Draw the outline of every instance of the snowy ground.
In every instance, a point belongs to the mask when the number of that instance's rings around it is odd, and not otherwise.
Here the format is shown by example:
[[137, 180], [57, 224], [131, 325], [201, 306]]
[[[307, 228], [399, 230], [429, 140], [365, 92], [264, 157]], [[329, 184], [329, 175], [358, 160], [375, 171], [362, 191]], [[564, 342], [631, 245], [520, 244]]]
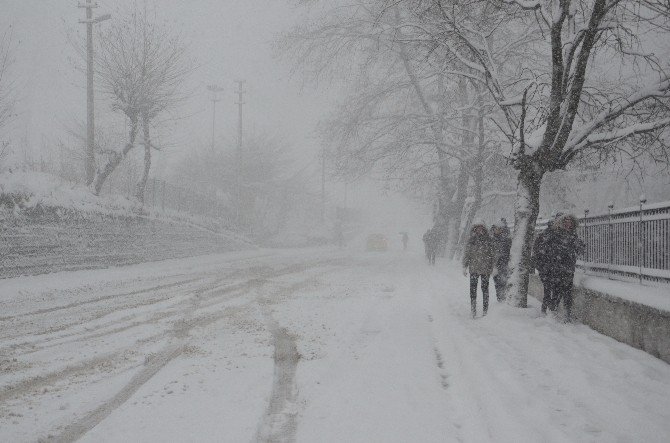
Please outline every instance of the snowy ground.
[[192, 441], [501, 442], [666, 442], [670, 440], [670, 365], [579, 325], [567, 325], [539, 316], [537, 306], [522, 311], [492, 302], [488, 317], [470, 320], [466, 278], [443, 263], [430, 269], [418, 254], [350, 254], [333, 250], [273, 251], [263, 250], [168, 261], [101, 270], [68, 272], [0, 281], [0, 441], [188, 441]]

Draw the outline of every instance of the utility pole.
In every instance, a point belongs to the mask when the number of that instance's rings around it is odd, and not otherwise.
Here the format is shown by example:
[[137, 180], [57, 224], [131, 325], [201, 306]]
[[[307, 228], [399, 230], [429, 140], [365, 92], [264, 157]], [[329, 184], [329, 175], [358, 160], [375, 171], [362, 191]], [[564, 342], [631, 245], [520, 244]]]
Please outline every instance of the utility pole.
[[237, 80], [235, 81], [238, 85], [238, 90], [236, 91], [238, 95], [238, 100], [236, 103], [238, 106], [238, 138], [237, 143], [238, 155], [241, 155], [241, 153], [243, 142], [243, 122], [242, 118], [243, 116], [242, 111], [244, 103], [244, 94], [247, 92], [243, 90], [243, 86], [246, 81], [244, 80]]
[[94, 80], [93, 57], [93, 25], [112, 18], [110, 14], [106, 14], [93, 19], [93, 9], [98, 7], [98, 3], [92, 3], [92, 0], [86, 0], [86, 3], [79, 3], [77, 7], [86, 9], [86, 20], [79, 20], [79, 23], [86, 24], [87, 30], [87, 141], [85, 161], [86, 184], [89, 185], [93, 182], [95, 171], [95, 139], [94, 116]]
[[235, 80], [238, 86], [236, 93], [238, 94], [238, 99], [236, 103], [238, 106], [238, 134], [236, 154], [237, 167], [236, 171], [236, 217], [238, 226], [241, 226], [243, 222], [242, 218], [242, 187], [241, 178], [243, 137], [243, 114], [244, 96], [245, 92], [243, 88], [245, 80]]
[[218, 93], [223, 91], [223, 89], [217, 85], [213, 84], [206, 87], [212, 94], [212, 101], [213, 105], [212, 110], [212, 131], [211, 148], [213, 152], [215, 148], [215, 138], [216, 116], [216, 103], [220, 101], [218, 97]]
[[326, 171], [325, 173], [326, 166], [326, 162], [325, 155], [326, 157], [325, 147], [323, 147], [321, 155], [321, 222], [323, 223], [325, 220], [325, 208], [326, 202], [325, 191]]

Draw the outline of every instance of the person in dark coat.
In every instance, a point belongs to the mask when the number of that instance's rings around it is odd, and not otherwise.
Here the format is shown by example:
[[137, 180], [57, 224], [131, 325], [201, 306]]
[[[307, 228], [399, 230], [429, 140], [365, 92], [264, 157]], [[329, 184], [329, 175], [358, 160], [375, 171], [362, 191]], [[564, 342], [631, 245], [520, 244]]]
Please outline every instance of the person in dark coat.
[[489, 296], [488, 290], [489, 284], [489, 280], [494, 264], [494, 257], [493, 244], [485, 225], [482, 223], [477, 223], [473, 225], [465, 250], [463, 257], [463, 271], [464, 275], [470, 274], [470, 288], [471, 312], [473, 319], [476, 315], [476, 298], [478, 281], [481, 279], [481, 287], [483, 295], [483, 315], [487, 315]]
[[501, 218], [499, 223], [498, 226], [505, 232], [507, 236], [510, 236], [510, 230], [507, 224], [506, 218]]
[[408, 246], [409, 236], [407, 232], [401, 232], [401, 238], [403, 247], [403, 251], [406, 251]]
[[547, 258], [546, 251], [544, 244], [546, 238], [552, 228], [553, 220], [550, 220], [547, 224], [547, 228], [536, 236], [532, 250], [532, 259], [533, 265], [537, 270], [544, 289], [541, 309], [542, 313], [546, 313], [548, 307], [553, 306], [553, 301], [552, 286], [547, 279], [546, 262]]
[[500, 302], [505, 299], [505, 289], [507, 284], [508, 274], [508, 265], [510, 257], [511, 242], [510, 232], [506, 225], [501, 224], [499, 225], [493, 225], [491, 229], [493, 246], [494, 262], [493, 278], [496, 291], [497, 300]]
[[434, 227], [426, 231], [423, 237], [426, 255], [430, 265], [435, 265], [436, 253], [437, 253], [439, 236], [437, 229]]
[[546, 279], [549, 285], [552, 296], [552, 302], [549, 309], [556, 310], [562, 298], [566, 313], [566, 321], [571, 321], [571, 311], [573, 299], [572, 289], [577, 257], [583, 253], [585, 246], [583, 241], [579, 239], [576, 233], [578, 222], [575, 216], [569, 214], [558, 217], [554, 222], [552, 227], [545, 236], [542, 243], [543, 255], [543, 267]]

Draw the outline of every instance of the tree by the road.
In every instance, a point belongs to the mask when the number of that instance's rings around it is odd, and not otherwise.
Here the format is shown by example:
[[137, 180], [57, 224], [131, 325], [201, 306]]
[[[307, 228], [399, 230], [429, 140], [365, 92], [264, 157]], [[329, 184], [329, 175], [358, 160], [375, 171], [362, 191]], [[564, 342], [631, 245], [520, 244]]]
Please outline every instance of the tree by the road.
[[[357, 176], [373, 171], [380, 172], [386, 180], [404, 181], [410, 185], [420, 182], [434, 184], [436, 205], [435, 224], [448, 254], [452, 256], [463, 230], [462, 221], [471, 222], [481, 205], [483, 192], [498, 171], [493, 163], [496, 145], [491, 138], [487, 116], [491, 111], [485, 89], [476, 82], [448, 74], [454, 65], [453, 56], [438, 51], [412, 31], [413, 13], [404, 4], [362, 0], [333, 7], [313, 24], [297, 28], [287, 39], [290, 51], [311, 76], [323, 76], [325, 70], [352, 79], [353, 91], [342, 103], [335, 115], [324, 123], [326, 139], [338, 173], [347, 176]], [[341, 65], [358, 65], [361, 69], [341, 71]]]
[[112, 109], [119, 111], [128, 119], [128, 138], [126, 144], [119, 150], [106, 150], [99, 160], [93, 185], [93, 191], [98, 194], [107, 178], [136, 145], [140, 126], [142, 130], [142, 143], [144, 150], [144, 169], [135, 193], [138, 200], [143, 203], [145, 189], [151, 166], [152, 150], [159, 147], [151, 140], [151, 129], [160, 114], [172, 108], [183, 99], [182, 87], [186, 77], [193, 68], [181, 35], [174, 32], [168, 24], [154, 22], [146, 12], [136, 8], [129, 13], [116, 17], [100, 36], [96, 59], [96, 68], [104, 91], [113, 101]]
[[[430, 105], [442, 98], [425, 87], [443, 76], [461, 93], [452, 96], [451, 111], [462, 120], [458, 126], [444, 108], [437, 108], [436, 119], [426, 125], [430, 129], [440, 127], [438, 136], [427, 140], [441, 151], [456, 154], [468, 146], [473, 147], [476, 133], [475, 103], [479, 100], [485, 123], [497, 129], [497, 135], [486, 135], [503, 148], [499, 151], [516, 172], [515, 223], [509, 296], [511, 304], [526, 306], [531, 246], [540, 205], [540, 188], [546, 174], [563, 170], [577, 161], [593, 156], [604, 157], [614, 153], [633, 156], [648, 154], [656, 161], [667, 162], [669, 149], [666, 129], [670, 124], [670, 66], [659, 54], [664, 53], [670, 27], [670, 6], [662, 0], [598, 0], [594, 1], [548, 0], [485, 0], [466, 3], [448, 0], [360, 0], [347, 7], [338, 4], [336, 11], [345, 11], [322, 27], [318, 33], [306, 33], [315, 43], [308, 45], [307, 57], [319, 46], [328, 54], [316, 66], [319, 73], [337, 56], [361, 49], [369, 57], [357, 65], [368, 77], [381, 60], [386, 62], [397, 53], [407, 72], [407, 82], [418, 94], [399, 109], [402, 116], [415, 119], [418, 114], [430, 114]], [[446, 194], [453, 225], [462, 211], [454, 211], [464, 200], [467, 171], [473, 170], [473, 162], [482, 165], [476, 150], [469, 149], [473, 156], [445, 161], [438, 159], [440, 164], [460, 163], [462, 172], [448, 176], [455, 192]], [[391, 146], [403, 138], [393, 134], [395, 127], [386, 120], [389, 103], [382, 103], [381, 112], [371, 118], [386, 123], [391, 132], [377, 130], [372, 134], [384, 134], [384, 146]], [[352, 152], [356, 159], [362, 158], [371, 144], [365, 142]], [[412, 146], [424, 143], [422, 135], [411, 134]], [[349, 130], [350, 138], [360, 139], [360, 132]], [[463, 84], [479, 93], [464, 91]], [[475, 182], [475, 199], [479, 192]]]
[[[474, 4], [434, 1], [410, 1], [413, 5], [423, 4], [434, 12], [415, 17], [423, 22], [435, 44], [458, 60], [461, 71], [454, 74], [474, 79], [487, 88], [500, 109], [498, 125], [512, 145], [509, 161], [518, 172], [515, 211], [515, 232], [513, 244], [509, 294], [511, 303], [517, 306], [526, 306], [531, 243], [539, 210], [539, 191], [545, 173], [565, 169], [574, 159], [594, 151], [606, 151], [635, 144], [640, 149], [668, 149], [667, 140], [660, 134], [670, 123], [670, 80], [667, 63], [654, 54], [657, 39], [667, 38], [670, 9], [666, 2], [651, 0], [642, 3], [622, 0], [586, 2], [572, 2], [568, 0], [511, 1], [502, 3], [488, 1]], [[518, 57], [499, 58], [495, 56], [510, 47], [520, 52]], [[594, 69], [595, 64], [612, 66], [609, 71]]]

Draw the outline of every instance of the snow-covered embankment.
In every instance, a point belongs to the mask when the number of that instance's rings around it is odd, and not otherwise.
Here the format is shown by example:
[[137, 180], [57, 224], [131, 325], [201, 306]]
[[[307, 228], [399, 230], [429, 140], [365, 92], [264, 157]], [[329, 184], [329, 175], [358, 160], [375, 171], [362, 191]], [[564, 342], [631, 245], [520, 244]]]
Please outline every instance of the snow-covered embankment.
[[100, 198], [89, 193], [86, 189], [58, 182], [50, 175], [33, 173], [0, 174], [0, 278], [48, 273], [59, 271], [97, 268], [247, 249], [252, 247], [246, 240], [227, 230], [214, 219], [199, 223], [185, 214], [161, 214], [148, 212], [130, 200], [119, 198]]

